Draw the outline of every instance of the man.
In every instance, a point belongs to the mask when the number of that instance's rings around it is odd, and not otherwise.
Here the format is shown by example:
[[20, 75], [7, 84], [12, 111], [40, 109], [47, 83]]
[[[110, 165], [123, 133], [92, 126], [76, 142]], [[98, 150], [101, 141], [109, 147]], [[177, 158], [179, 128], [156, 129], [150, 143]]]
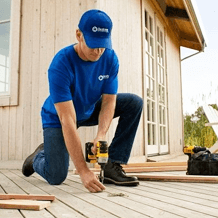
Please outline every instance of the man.
[[53, 185], [61, 184], [67, 177], [70, 155], [85, 187], [91, 192], [98, 192], [104, 190], [105, 186], [100, 182], [95, 174], [89, 170], [83, 157], [81, 142], [77, 130], [81, 126], [89, 126], [98, 125], [98, 131], [96, 136], [93, 140], [94, 144], [93, 152], [96, 153], [96, 145], [98, 141], [104, 141], [111, 122], [114, 117], [120, 117], [116, 132], [109, 149], [109, 161], [105, 168], [104, 178], [104, 183], [112, 183], [116, 185], [122, 185], [135, 186], [139, 184], [137, 177], [128, 177], [123, 170], [120, 164], [126, 164], [129, 158], [142, 110], [143, 104], [141, 97], [131, 94], [117, 94], [118, 84], [118, 70], [119, 66], [118, 59], [112, 47], [111, 38], [112, 22], [108, 15], [102, 11], [98, 10], [89, 10], [82, 16], [76, 31], [76, 36], [78, 43], [64, 48], [57, 53], [51, 63], [48, 73], [50, 96], [46, 99], [41, 112], [43, 126], [44, 142], [25, 160], [22, 171], [25, 176], [29, 176], [36, 172]]

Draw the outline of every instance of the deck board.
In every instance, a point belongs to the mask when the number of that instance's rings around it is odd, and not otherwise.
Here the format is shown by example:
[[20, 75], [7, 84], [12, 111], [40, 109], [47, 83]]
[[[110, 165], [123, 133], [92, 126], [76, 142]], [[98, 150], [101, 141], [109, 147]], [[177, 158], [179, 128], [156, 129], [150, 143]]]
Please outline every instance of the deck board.
[[[56, 200], [47, 208], [40, 211], [35, 211], [4, 209], [0, 209], [0, 218], [31, 218], [45, 217], [48, 218], [54, 217], [63, 218], [75, 217], [82, 218], [96, 218], [101, 217], [110, 218], [121, 217], [125, 218], [140, 217], [138, 218], [149, 217], [174, 218], [178, 217], [205, 218], [218, 217], [218, 193], [214, 190], [217, 190], [218, 184], [194, 183], [170, 182], [163, 182], [141, 181], [139, 186], [135, 187], [122, 187], [111, 185], [106, 185], [106, 191], [99, 193], [89, 193], [82, 184], [79, 176], [75, 175], [70, 171], [67, 178], [63, 184], [58, 186], [49, 185], [45, 180], [35, 173], [30, 177], [24, 177], [20, 170], [0, 170], [0, 193], [23, 194], [51, 194], [56, 196]], [[124, 197], [109, 197], [108, 193], [123, 193]], [[168, 172], [165, 174], [184, 174], [184, 172]]]

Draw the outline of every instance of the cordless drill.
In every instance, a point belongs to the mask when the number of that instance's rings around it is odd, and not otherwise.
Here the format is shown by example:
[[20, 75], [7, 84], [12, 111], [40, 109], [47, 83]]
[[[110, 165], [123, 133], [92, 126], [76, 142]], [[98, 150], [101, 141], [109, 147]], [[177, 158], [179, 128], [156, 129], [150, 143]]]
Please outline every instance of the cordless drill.
[[207, 149], [205, 147], [195, 146], [185, 146], [183, 150], [184, 154], [185, 154], [189, 156], [190, 156], [195, 153], [197, 153], [201, 151], [205, 151]]
[[86, 162], [91, 163], [98, 163], [101, 167], [100, 176], [100, 180], [103, 184], [104, 178], [104, 173], [105, 165], [107, 164], [108, 158], [108, 145], [106, 141], [100, 141], [98, 142], [97, 143], [97, 150], [96, 154], [93, 154], [91, 149], [95, 145], [91, 142], [87, 142], [85, 145], [85, 150]]

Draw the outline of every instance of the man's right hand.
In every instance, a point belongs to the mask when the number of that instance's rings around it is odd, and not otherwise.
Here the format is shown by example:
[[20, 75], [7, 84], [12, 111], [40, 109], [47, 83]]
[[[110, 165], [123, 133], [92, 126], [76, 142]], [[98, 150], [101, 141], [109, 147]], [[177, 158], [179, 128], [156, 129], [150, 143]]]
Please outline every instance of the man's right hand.
[[80, 177], [82, 181], [84, 186], [91, 192], [93, 193], [100, 192], [104, 190], [105, 190], [105, 186], [99, 181], [97, 175], [96, 175], [91, 171], [89, 170], [80, 174]]

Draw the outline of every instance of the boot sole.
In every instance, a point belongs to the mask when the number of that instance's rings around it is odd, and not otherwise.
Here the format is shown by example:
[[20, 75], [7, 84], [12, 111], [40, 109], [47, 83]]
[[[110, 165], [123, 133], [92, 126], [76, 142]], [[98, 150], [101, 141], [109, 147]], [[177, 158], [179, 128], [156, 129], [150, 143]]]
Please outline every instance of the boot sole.
[[114, 184], [120, 186], [138, 186], [139, 185], [139, 181], [135, 181], [121, 182], [116, 181], [110, 178], [106, 178], [105, 176], [104, 180], [104, 184]]
[[31, 176], [35, 171], [34, 170], [32, 166], [30, 168], [30, 166], [32, 163], [32, 161], [35, 155], [39, 153], [40, 151], [44, 149], [44, 144], [42, 144], [44, 143], [40, 144], [36, 150], [30, 155], [27, 157], [23, 164], [22, 171], [23, 175], [27, 177]]

